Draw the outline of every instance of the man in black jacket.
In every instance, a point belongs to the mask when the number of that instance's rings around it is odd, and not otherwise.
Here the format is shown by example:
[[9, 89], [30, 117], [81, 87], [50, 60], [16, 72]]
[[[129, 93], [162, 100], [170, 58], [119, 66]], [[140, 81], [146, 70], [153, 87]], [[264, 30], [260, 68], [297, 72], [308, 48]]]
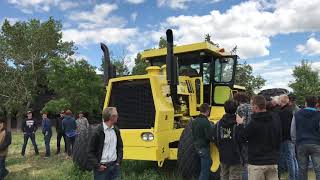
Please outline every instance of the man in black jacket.
[[35, 133], [37, 130], [37, 123], [35, 119], [33, 119], [31, 110], [30, 112], [29, 110], [27, 113], [27, 119], [23, 122], [22, 126], [22, 130], [24, 135], [24, 143], [22, 149], [21, 155], [24, 156], [25, 156], [25, 152], [28, 141], [29, 137], [30, 138], [34, 147], [35, 153], [37, 156], [39, 153], [38, 148], [36, 142]]
[[94, 180], [116, 180], [120, 179], [120, 166], [123, 156], [123, 145], [121, 136], [120, 131], [115, 125], [117, 123], [118, 115], [117, 111], [115, 107], [108, 107], [104, 109], [102, 116], [103, 116], [103, 123], [99, 125], [97, 129], [94, 133], [89, 143], [88, 150], [88, 159], [89, 163], [93, 169], [94, 173]]
[[298, 164], [296, 158], [295, 151], [295, 147], [291, 140], [290, 129], [291, 131], [291, 126], [293, 115], [293, 111], [289, 104], [289, 97], [286, 95], [281, 95], [280, 98], [280, 108], [278, 113], [280, 118], [282, 130], [282, 137], [281, 150], [280, 157], [283, 157], [284, 161], [289, 173], [289, 180], [297, 180], [298, 178]]
[[64, 118], [64, 113], [66, 112], [62, 111], [60, 112], [60, 116], [61, 117], [57, 118], [56, 123], [57, 141], [57, 150], [56, 154], [59, 154], [60, 152], [60, 144], [62, 137], [65, 145], [64, 151], [66, 154], [67, 150], [66, 141], [65, 134], [62, 129], [62, 122]]
[[210, 140], [212, 136], [211, 132], [211, 125], [208, 119], [208, 118], [210, 114], [210, 106], [205, 103], [200, 106], [200, 115], [192, 121], [192, 135], [194, 143], [195, 148], [200, 158], [201, 164], [201, 169], [199, 177], [199, 180], [209, 180], [210, 170], [212, 163], [210, 152]]
[[221, 180], [239, 180], [242, 172], [242, 168], [240, 158], [240, 146], [237, 141], [236, 128], [237, 123], [236, 120], [237, 103], [233, 100], [229, 100], [225, 102], [224, 107], [226, 114], [222, 118], [216, 125], [214, 132], [215, 140], [216, 140], [216, 144], [219, 150], [220, 162], [221, 162], [220, 166], [221, 170], [220, 175]]
[[239, 125], [239, 142], [248, 142], [248, 164], [249, 180], [265, 179], [266, 180], [278, 180], [278, 174], [277, 165], [279, 156], [279, 152], [281, 140], [281, 125], [278, 118], [273, 114], [266, 111], [266, 99], [262, 96], [254, 96], [251, 101], [252, 109], [253, 110], [252, 121], [245, 127], [242, 126], [243, 122], [243, 118], [237, 115], [237, 121]]

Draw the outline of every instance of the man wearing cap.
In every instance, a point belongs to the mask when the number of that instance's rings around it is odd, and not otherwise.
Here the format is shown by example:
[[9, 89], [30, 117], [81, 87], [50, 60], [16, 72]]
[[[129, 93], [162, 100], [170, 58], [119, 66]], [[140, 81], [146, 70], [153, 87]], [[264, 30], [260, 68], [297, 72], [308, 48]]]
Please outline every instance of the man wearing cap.
[[60, 112], [60, 116], [61, 117], [57, 118], [56, 123], [57, 141], [57, 150], [56, 154], [59, 154], [60, 152], [60, 144], [62, 137], [64, 142], [65, 143], [65, 147], [64, 150], [66, 154], [67, 150], [66, 141], [65, 135], [62, 129], [62, 122], [64, 118], [64, 113], [66, 112], [62, 111]]
[[34, 147], [35, 153], [37, 156], [39, 153], [38, 148], [36, 142], [35, 133], [37, 129], [37, 127], [36, 120], [33, 118], [32, 113], [33, 112], [29, 111], [27, 113], [27, 119], [25, 120], [24, 121], [22, 125], [22, 129], [24, 136], [24, 143], [22, 149], [21, 155], [24, 156], [25, 156], [25, 152], [28, 141], [29, 137], [30, 138]]
[[50, 156], [50, 141], [52, 136], [51, 121], [47, 116], [47, 112], [44, 112], [42, 115], [42, 132], [44, 135], [45, 147], [46, 151], [45, 156], [46, 158]]

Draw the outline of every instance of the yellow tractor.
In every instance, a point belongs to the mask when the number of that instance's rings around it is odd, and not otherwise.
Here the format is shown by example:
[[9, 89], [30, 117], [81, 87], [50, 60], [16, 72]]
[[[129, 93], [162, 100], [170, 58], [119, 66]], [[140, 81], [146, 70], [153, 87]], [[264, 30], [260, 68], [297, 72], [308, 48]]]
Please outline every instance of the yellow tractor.
[[[119, 120], [118, 125], [121, 130], [124, 146], [124, 159], [135, 160], [156, 161], [161, 168], [166, 160], [177, 160], [180, 173], [186, 179], [198, 176], [200, 164], [199, 159], [194, 152], [191, 134], [191, 125], [190, 121], [199, 114], [199, 106], [203, 103], [207, 103], [211, 105], [211, 110], [210, 121], [215, 123], [223, 116], [224, 112], [223, 106], [224, 102], [230, 98], [234, 92], [243, 91], [244, 87], [234, 86], [235, 74], [237, 62], [237, 56], [229, 54], [225, 50], [207, 42], [178, 46], [173, 46], [173, 37], [172, 30], [168, 29], [166, 33], [167, 37], [167, 48], [147, 50], [141, 53], [142, 59], [150, 64], [145, 75], [140, 75], [120, 77], [115, 77], [115, 68], [110, 62], [108, 47], [101, 43], [101, 47], [104, 53], [105, 62], [104, 73], [106, 87], [106, 94], [104, 107], [116, 107], [119, 114]], [[211, 170], [214, 174], [219, 168], [219, 156], [216, 146], [212, 144], [211, 149], [213, 163]]]

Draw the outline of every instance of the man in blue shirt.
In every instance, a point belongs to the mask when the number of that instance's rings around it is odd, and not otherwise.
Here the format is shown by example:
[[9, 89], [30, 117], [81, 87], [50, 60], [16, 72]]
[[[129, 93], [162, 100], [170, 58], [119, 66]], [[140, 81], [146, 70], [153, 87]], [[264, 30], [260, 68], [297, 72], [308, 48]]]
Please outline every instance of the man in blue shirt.
[[317, 103], [318, 99], [314, 96], [308, 96], [305, 100], [305, 106], [307, 107], [297, 112], [294, 117], [295, 118], [296, 134], [296, 140], [299, 169], [299, 180], [308, 180], [308, 166], [309, 156], [311, 156], [316, 176], [316, 179], [320, 179], [320, 112], [316, 108]]
[[66, 136], [66, 143], [68, 156], [70, 157], [73, 151], [73, 147], [77, 133], [76, 131], [77, 127], [76, 122], [72, 115], [72, 112], [69, 110], [68, 109], [65, 113], [64, 118], [62, 122], [62, 129]]
[[47, 159], [50, 155], [50, 142], [52, 135], [51, 125], [51, 121], [47, 116], [47, 112], [43, 112], [42, 115], [42, 132], [44, 136], [45, 147], [46, 151], [45, 156]]

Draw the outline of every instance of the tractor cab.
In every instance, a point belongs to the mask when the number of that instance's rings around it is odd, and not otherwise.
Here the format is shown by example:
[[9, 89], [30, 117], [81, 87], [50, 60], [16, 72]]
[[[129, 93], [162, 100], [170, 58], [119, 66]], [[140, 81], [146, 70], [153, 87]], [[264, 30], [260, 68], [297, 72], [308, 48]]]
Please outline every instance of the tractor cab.
[[[202, 103], [207, 103], [213, 107], [213, 110], [219, 111], [223, 113], [221, 107], [227, 99], [228, 100], [233, 93], [239, 91], [236, 89], [243, 89], [239, 86], [234, 86], [235, 71], [237, 62], [237, 56], [226, 53], [224, 50], [219, 48], [214, 45], [207, 42], [198, 43], [173, 47], [173, 53], [174, 55], [173, 60], [177, 65], [177, 72], [179, 84], [178, 87], [183, 85], [185, 81], [188, 87], [188, 82], [190, 79], [191, 85], [189, 88], [195, 87], [197, 105], [197, 109]], [[142, 52], [142, 59], [147, 62], [152, 66], [157, 66], [164, 70], [165, 70], [167, 55], [167, 48], [161, 49], [154, 49]], [[211, 118], [214, 121], [218, 119], [214, 117], [222, 117], [213, 112]]]

